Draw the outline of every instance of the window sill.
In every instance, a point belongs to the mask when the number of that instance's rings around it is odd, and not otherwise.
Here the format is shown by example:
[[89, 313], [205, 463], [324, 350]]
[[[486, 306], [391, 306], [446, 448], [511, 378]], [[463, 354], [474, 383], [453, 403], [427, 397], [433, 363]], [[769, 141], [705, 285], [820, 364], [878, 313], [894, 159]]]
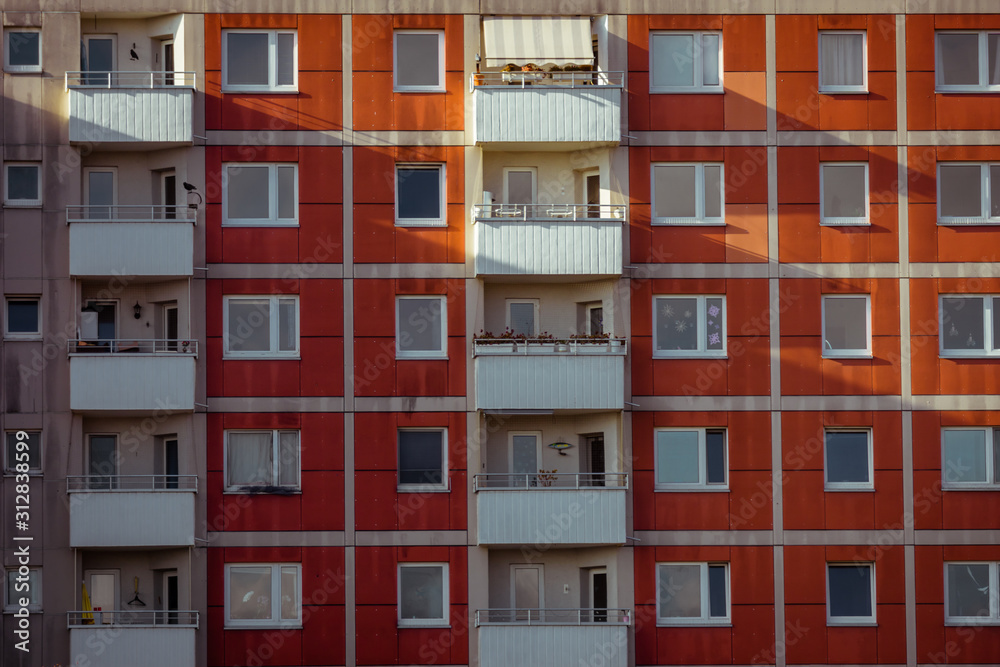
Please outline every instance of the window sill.
[[829, 486], [824, 486], [824, 492], [831, 493], [855, 492], [866, 493], [874, 493], [875, 490], [873, 486], [837, 486], [833, 487]]
[[304, 626], [298, 621], [286, 624], [279, 623], [253, 624], [233, 624], [228, 620], [224, 626], [224, 630], [301, 630]]
[[19, 201], [15, 200], [13, 201], [4, 201], [4, 208], [42, 208], [42, 201]]
[[[3, 613], [5, 615], [12, 615], [21, 610], [15, 606], [14, 608], [4, 608]], [[29, 614], [42, 614], [43, 610], [39, 608], [35, 608], [29, 607], [28, 610]]]
[[415, 361], [426, 360], [448, 360], [448, 355], [433, 355], [429, 354], [423, 355], [402, 355], [397, 351], [396, 356], [396, 360], [406, 361], [411, 360]]
[[973, 618], [953, 619], [946, 618], [944, 624], [947, 627], [978, 626], [996, 626], [1000, 625], [1000, 618], [972, 617]]
[[727, 353], [717, 353], [717, 354], [702, 352], [689, 352], [667, 353], [654, 351], [653, 356], [653, 360], [686, 359], [728, 359]]
[[729, 486], [710, 487], [702, 486], [683, 486], [680, 485], [671, 487], [655, 486], [653, 492], [674, 493], [730, 493]]
[[294, 228], [300, 227], [297, 219], [290, 221], [268, 220], [253, 221], [241, 220], [222, 221], [221, 226], [224, 227], [271, 227]]
[[837, 218], [831, 218], [829, 219], [821, 219], [820, 226], [833, 227], [870, 227], [871, 223], [867, 218], [863, 219]]
[[995, 492], [1000, 491], [1000, 484], [978, 483], [970, 483], [967, 485], [960, 485], [953, 483], [949, 484], [942, 484], [942, 491], [963, 492], [982, 492], [986, 491], [991, 492]]
[[824, 88], [820, 87], [817, 92], [827, 95], [867, 95], [871, 92], [866, 88], [855, 87], [847, 88]]
[[4, 67], [3, 72], [10, 74], [44, 74], [44, 69], [40, 66], [10, 67]]
[[825, 351], [822, 356], [823, 359], [836, 360], [850, 360], [869, 359], [873, 359], [872, 353], [868, 352], [859, 352], [857, 353], [851, 352], [836, 354], [832, 354]]
[[727, 223], [723, 220], [705, 220], [677, 218], [654, 218], [651, 223], [652, 226], [686, 226], [709, 227], [725, 227]]
[[934, 92], [937, 94], [962, 93], [973, 93], [977, 94], [988, 93], [1000, 93], [1000, 87], [980, 86], [974, 86], [960, 85], [952, 86], [936, 85]]
[[429, 493], [450, 493], [451, 489], [446, 487], [430, 486], [397, 486], [397, 493], [403, 494], [416, 493], [420, 494]]
[[444, 87], [398, 87], [394, 86], [392, 93], [446, 93], [447, 89]]
[[419, 227], [423, 228], [430, 227], [436, 227], [445, 228], [448, 226], [447, 221], [443, 220], [400, 220], [396, 219], [393, 226], [403, 228], [408, 227]]
[[409, 622], [397, 621], [397, 629], [417, 629], [440, 628], [452, 628], [449, 622], [436, 621], [420, 622]]
[[298, 487], [282, 487], [276, 486], [254, 487], [247, 486], [245, 487], [232, 487], [224, 489], [223, 495], [274, 496], [281, 496], [302, 495], [302, 490]]
[[1000, 351], [986, 352], [980, 352], [960, 353], [953, 351], [941, 352], [939, 354], [941, 359], [989, 359], [991, 360], [1000, 359]]
[[875, 621], [837, 621], [829, 618], [827, 622], [828, 627], [878, 627], [878, 623]]
[[19, 341], [23, 342], [28, 341], [34, 341], [38, 342], [43, 341], [43, 336], [40, 334], [5, 334], [3, 340], [6, 341]]
[[288, 89], [245, 88], [239, 88], [223, 87], [220, 91], [224, 94], [241, 94], [294, 95], [298, 95], [300, 91]]
[[704, 619], [670, 619], [672, 620], [657, 619], [656, 626], [659, 627], [732, 627], [732, 621], [728, 618], [720, 621], [715, 621]]
[[649, 94], [679, 94], [683, 95], [698, 94], [720, 95], [726, 92], [724, 86], [718, 86], [699, 88], [658, 88], [650, 87]]
[[978, 226], [996, 226], [1000, 225], [1000, 219], [994, 218], [985, 218], [969, 217], [967, 218], [939, 218], [937, 222], [937, 226], [955, 227]]
[[27, 473], [18, 473], [15, 471], [10, 470], [6, 470], [2, 473], [4, 478], [14, 478], [20, 475], [26, 474], [30, 477], [43, 477], [43, 472], [39, 470], [32, 470]]
[[240, 354], [224, 353], [223, 360], [225, 361], [236, 360], [277, 360], [296, 361], [301, 359], [299, 354], [290, 355], [254, 354], [244, 355]]

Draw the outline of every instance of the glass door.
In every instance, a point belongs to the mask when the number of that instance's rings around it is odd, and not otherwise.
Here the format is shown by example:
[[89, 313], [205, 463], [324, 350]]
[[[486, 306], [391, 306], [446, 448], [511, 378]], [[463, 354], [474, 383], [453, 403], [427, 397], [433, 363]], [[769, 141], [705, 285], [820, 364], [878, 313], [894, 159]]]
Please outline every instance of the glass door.
[[543, 565], [531, 565], [511, 564], [511, 599], [513, 611], [513, 620], [528, 621], [543, 621], [541, 611], [544, 606], [544, 588]]
[[111, 35], [84, 35], [84, 60], [80, 69], [88, 74], [84, 78], [85, 85], [103, 85], [107, 86], [116, 83], [110, 78], [115, 70], [115, 37]]
[[177, 438], [169, 438], [164, 441], [164, 467], [165, 479], [164, 486], [168, 489], [177, 489], [179, 485], [179, 465], [178, 442]]
[[608, 580], [606, 568], [596, 568], [590, 570], [589, 583], [589, 597], [593, 611], [593, 620], [595, 623], [600, 622], [607, 622], [608, 616]]
[[117, 488], [118, 461], [117, 452], [117, 435], [91, 435], [89, 438], [87, 460], [87, 472], [90, 481], [89, 488], [108, 490]]
[[595, 172], [585, 175], [585, 183], [587, 210], [587, 218], [596, 218], [600, 217], [600, 184], [599, 173]]
[[510, 439], [511, 457], [510, 470], [513, 475], [512, 486], [537, 486], [538, 481], [539, 459], [538, 446], [540, 435], [533, 433], [510, 433]]
[[161, 43], [161, 53], [162, 69], [164, 73], [164, 85], [174, 85], [174, 74], [175, 70], [174, 55], [174, 40], [163, 40]]
[[161, 172], [161, 201], [164, 208], [163, 219], [176, 219], [177, 215], [177, 192], [176, 173], [172, 171]]
[[116, 174], [114, 168], [85, 168], [85, 175], [86, 180], [85, 201], [88, 219], [108, 221], [112, 219], [112, 207], [116, 202]]
[[87, 570], [84, 576], [96, 624], [111, 624], [115, 622], [115, 613], [119, 596], [119, 570]]

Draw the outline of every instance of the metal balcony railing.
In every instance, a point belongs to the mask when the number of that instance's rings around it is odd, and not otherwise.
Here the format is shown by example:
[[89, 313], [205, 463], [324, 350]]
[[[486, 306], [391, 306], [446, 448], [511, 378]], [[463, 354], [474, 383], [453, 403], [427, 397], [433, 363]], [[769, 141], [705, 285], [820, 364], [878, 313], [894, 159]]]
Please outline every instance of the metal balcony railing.
[[567, 204], [478, 204], [473, 207], [473, 221], [484, 220], [518, 222], [537, 221], [594, 222], [603, 221], [624, 222], [626, 215], [626, 205]]
[[179, 87], [194, 88], [196, 81], [196, 73], [192, 71], [167, 72], [161, 71], [113, 71], [107, 72], [85, 71], [67, 71], [65, 75], [65, 84], [67, 89], [74, 88], [172, 88]]
[[524, 356], [551, 355], [573, 355], [586, 356], [605, 355], [626, 356], [626, 339], [622, 338], [609, 337], [607, 338], [481, 338], [474, 340], [473, 356], [519, 355]]
[[126, 492], [145, 491], [164, 491], [197, 492], [197, 475], [92, 475], [67, 476], [67, 492], [114, 491]]
[[199, 622], [199, 612], [191, 610], [96, 610], [92, 611], [67, 611], [67, 628], [114, 626], [134, 628], [147, 627], [173, 627], [198, 628]]
[[197, 356], [198, 350], [198, 340], [164, 339], [72, 339], [67, 342], [69, 354], [167, 354]]
[[527, 87], [542, 86], [561, 87], [604, 86], [623, 87], [624, 77], [624, 72], [618, 71], [517, 71], [506, 72], [499, 71], [477, 73], [471, 74], [470, 83], [472, 88], [483, 86], [512, 86]]
[[574, 609], [512, 609], [491, 609], [477, 610], [475, 614], [476, 626], [495, 624], [522, 625], [587, 625], [592, 624], [631, 625], [631, 609], [621, 609], [580, 608]]
[[197, 220], [197, 209], [184, 205], [79, 205], [66, 207], [66, 218], [67, 224], [73, 223], [98, 222], [120, 222], [125, 223], [148, 222], [184, 222], [196, 224]]
[[539, 473], [487, 473], [474, 475], [474, 491], [505, 490], [555, 490], [584, 489], [588, 491], [611, 490], [622, 490], [628, 488], [628, 473]]

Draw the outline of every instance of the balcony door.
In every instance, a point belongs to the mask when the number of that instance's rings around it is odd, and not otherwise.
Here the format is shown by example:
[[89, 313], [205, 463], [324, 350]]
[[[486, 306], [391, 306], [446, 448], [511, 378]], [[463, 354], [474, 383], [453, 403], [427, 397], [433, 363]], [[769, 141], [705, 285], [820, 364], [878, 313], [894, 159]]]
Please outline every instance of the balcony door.
[[118, 463], [117, 440], [117, 435], [99, 435], [95, 434], [89, 436], [87, 456], [87, 473], [89, 477], [89, 489], [95, 489], [108, 490], [117, 488]]
[[508, 205], [519, 205], [534, 204], [536, 200], [536, 178], [537, 170], [532, 167], [506, 167], [504, 171], [504, 203]]
[[163, 218], [169, 220], [176, 219], [177, 215], [177, 180], [175, 171], [172, 170], [160, 172], [160, 199], [163, 206]]
[[119, 569], [112, 570], [87, 570], [83, 573], [94, 616], [95, 624], [111, 624], [115, 622], [115, 612], [118, 607], [117, 602], [120, 598], [119, 591]]
[[587, 218], [596, 218], [600, 217], [600, 179], [599, 172], [589, 172], [584, 174], [584, 185], [587, 207]]
[[163, 329], [162, 334], [165, 341], [165, 349], [168, 351], [177, 351], [178, 347], [179, 330], [178, 309], [176, 302], [171, 302], [162, 306], [162, 317]]
[[178, 441], [176, 437], [170, 437], [163, 440], [164, 452], [164, 460], [165, 488], [170, 489], [177, 489], [179, 485], [179, 462]]
[[174, 55], [174, 39], [168, 39], [160, 41], [162, 70], [164, 73], [164, 85], [174, 85], [175, 60]]
[[511, 594], [511, 605], [514, 610], [513, 615], [513, 620], [526, 621], [542, 621], [540, 610], [544, 608], [544, 574], [542, 565], [511, 564], [510, 568]]
[[89, 74], [83, 78], [86, 85], [108, 85], [115, 82], [110, 80], [111, 73], [116, 71], [116, 37], [112, 35], [83, 35], [83, 42], [81, 70]]
[[158, 622], [170, 625], [176, 625], [180, 621], [177, 612], [179, 608], [179, 597], [178, 574], [176, 570], [165, 570], [156, 572], [155, 584], [156, 610], [163, 613], [158, 613]]
[[593, 613], [593, 622], [607, 622], [608, 618], [608, 577], [606, 568], [594, 568], [589, 570], [588, 585], [589, 583], [589, 600]]
[[511, 432], [509, 436], [509, 442], [510, 452], [509, 457], [510, 470], [513, 475], [512, 485], [521, 487], [530, 486], [537, 486], [539, 466], [541, 458], [539, 450], [541, 433], [535, 432]]
[[112, 216], [112, 208], [116, 203], [116, 189], [117, 176], [115, 168], [107, 167], [90, 167], [84, 169], [85, 185], [85, 203], [88, 207], [86, 218], [94, 220], [110, 220]]
[[117, 330], [117, 301], [88, 301], [81, 313], [79, 338], [91, 345], [99, 345], [102, 347], [94, 351], [108, 351], [116, 338]]

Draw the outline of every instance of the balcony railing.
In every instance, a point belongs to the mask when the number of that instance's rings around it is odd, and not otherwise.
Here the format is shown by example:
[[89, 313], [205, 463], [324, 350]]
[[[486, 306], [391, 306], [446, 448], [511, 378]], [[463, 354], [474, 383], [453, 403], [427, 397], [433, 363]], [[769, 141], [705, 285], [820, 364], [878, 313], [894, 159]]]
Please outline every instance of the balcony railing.
[[549, 338], [479, 338], [474, 341], [473, 356], [550, 356], [554, 355], [603, 356], [607, 355], [626, 356], [626, 339], [613, 337], [595, 338], [586, 337], [565, 339]]
[[67, 206], [66, 211], [66, 223], [105, 223], [184, 222], [196, 224], [197, 220], [197, 209], [193, 209], [187, 206], [177, 205], [83, 205], [79, 206]]
[[67, 342], [69, 355], [84, 354], [140, 354], [149, 355], [153, 354], [198, 356], [198, 340], [164, 339], [72, 339]]
[[599, 490], [604, 489], [615, 490], [628, 488], [628, 473], [485, 473], [474, 475], [474, 490], [511, 490], [528, 489], [535, 491], [577, 489]]
[[198, 628], [199, 622], [199, 612], [191, 610], [115, 610], [111, 611], [67, 611], [67, 628], [75, 628], [93, 626], [109, 626], [132, 628], [168, 627], [173, 628]]
[[67, 89], [74, 88], [132, 88], [195, 87], [196, 81], [196, 73], [192, 71], [166, 72], [162, 71], [113, 71], [109, 72], [67, 71], [65, 75], [65, 84]]
[[476, 626], [491, 624], [544, 625], [582, 625], [596, 623], [604, 623], [616, 625], [631, 625], [631, 609], [621, 609], [581, 608], [557, 609], [512, 609], [488, 609], [476, 611], [475, 620]]
[[610, 86], [622, 88], [624, 80], [624, 72], [616, 71], [611, 72], [603, 71], [559, 71], [555, 72], [535, 71], [513, 71], [511, 72], [490, 72], [474, 73], [470, 79], [471, 87], [488, 86], [517, 86], [521, 87], [536, 86], [579, 87], [586, 86]]
[[146, 491], [173, 491], [186, 492], [197, 491], [197, 475], [81, 475], [67, 476], [67, 491], [71, 493], [83, 491], [116, 491], [123, 492]]
[[626, 206], [622, 205], [534, 204], [478, 204], [473, 207], [474, 221], [484, 220], [497, 221], [551, 221], [582, 222], [615, 221], [621, 222], [625, 221]]

